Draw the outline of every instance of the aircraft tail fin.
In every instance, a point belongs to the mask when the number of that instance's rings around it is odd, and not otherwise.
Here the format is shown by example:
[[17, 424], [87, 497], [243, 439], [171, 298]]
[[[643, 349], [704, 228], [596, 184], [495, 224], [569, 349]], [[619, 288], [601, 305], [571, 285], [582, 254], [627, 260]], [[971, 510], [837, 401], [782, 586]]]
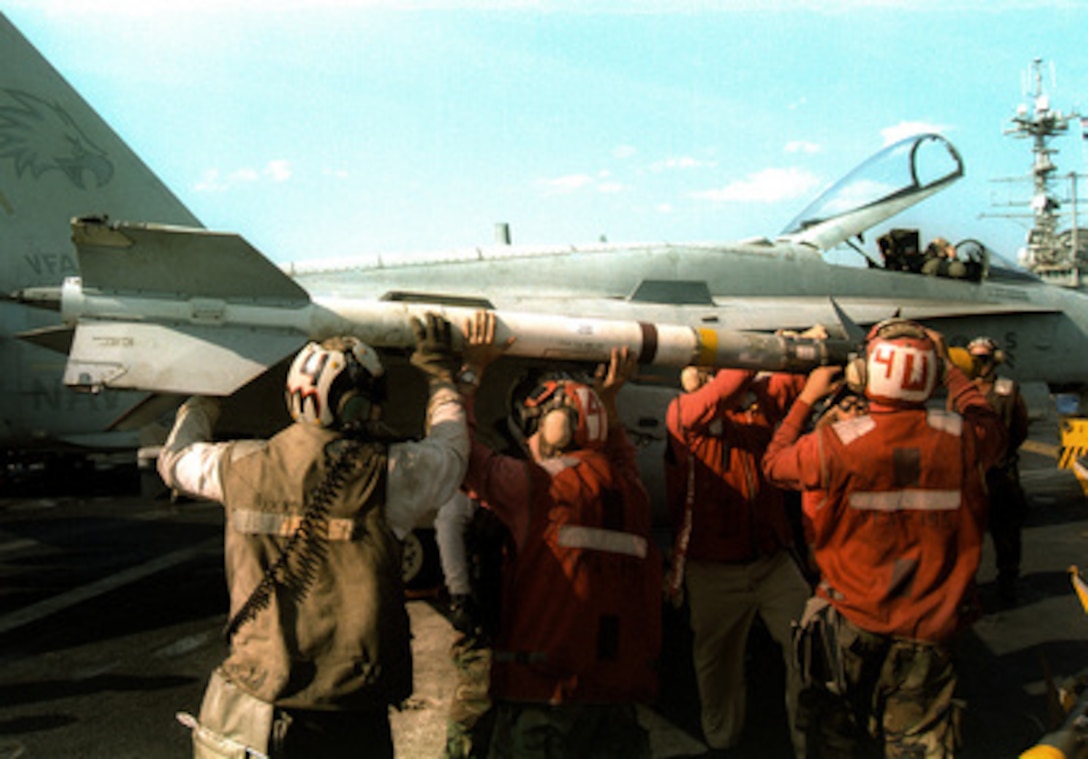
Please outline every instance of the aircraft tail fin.
[[0, 292], [45, 285], [58, 285], [65, 277], [79, 274], [71, 243], [69, 222], [72, 218], [96, 215], [194, 227], [201, 226], [198, 220], [12, 24], [8, 18], [0, 12], [0, 252]]

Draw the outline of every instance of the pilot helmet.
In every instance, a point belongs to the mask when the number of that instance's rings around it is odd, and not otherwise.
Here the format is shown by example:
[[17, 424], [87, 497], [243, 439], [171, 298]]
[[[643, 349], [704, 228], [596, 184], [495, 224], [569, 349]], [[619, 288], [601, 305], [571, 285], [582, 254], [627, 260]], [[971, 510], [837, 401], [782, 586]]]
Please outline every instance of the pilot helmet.
[[943, 379], [943, 362], [933, 341], [918, 322], [900, 318], [893, 318], [878, 323], [869, 331], [864, 359], [858, 359], [848, 367], [847, 380], [853, 388], [863, 391], [866, 397], [875, 402], [896, 406], [923, 406]]
[[526, 440], [538, 433], [547, 450], [559, 452], [577, 449], [602, 447], [606, 441], [608, 423], [606, 411], [598, 395], [590, 386], [577, 381], [548, 379], [541, 382], [520, 402], [515, 410], [519, 417], [519, 427]]
[[933, 239], [932, 243], [943, 256], [950, 258], [954, 258], [956, 254], [955, 246], [951, 244], [948, 240], [942, 237], [938, 237]]
[[384, 369], [375, 350], [356, 338], [348, 336], [330, 338], [320, 343], [310, 342], [298, 353], [289, 370], [286, 383], [286, 400], [289, 413], [295, 421], [338, 430], [354, 422], [366, 422], [370, 417], [372, 409], [384, 402], [386, 393]]

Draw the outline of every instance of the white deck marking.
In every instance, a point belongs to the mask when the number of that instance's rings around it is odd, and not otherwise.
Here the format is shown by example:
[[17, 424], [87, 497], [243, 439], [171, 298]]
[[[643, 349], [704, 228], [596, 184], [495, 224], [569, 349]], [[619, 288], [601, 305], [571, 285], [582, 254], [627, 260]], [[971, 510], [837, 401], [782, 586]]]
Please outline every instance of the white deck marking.
[[46, 599], [0, 617], [0, 635], [42, 619], [81, 603], [188, 561], [206, 550], [218, 548], [222, 538], [217, 536], [197, 544], [159, 557], [88, 584]]

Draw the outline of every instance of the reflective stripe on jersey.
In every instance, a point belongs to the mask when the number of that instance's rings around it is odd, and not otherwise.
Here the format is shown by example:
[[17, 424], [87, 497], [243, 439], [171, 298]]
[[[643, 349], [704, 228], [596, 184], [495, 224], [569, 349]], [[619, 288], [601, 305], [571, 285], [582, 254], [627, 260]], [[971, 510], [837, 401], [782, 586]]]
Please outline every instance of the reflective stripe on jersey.
[[872, 417], [868, 414], [837, 422], [833, 426], [834, 431], [844, 445], [849, 445], [861, 437], [870, 433], [876, 428], [876, 423]]
[[931, 427], [939, 431], [946, 433], [955, 437], [962, 437], [963, 425], [963, 418], [958, 414], [941, 410], [929, 409], [927, 412], [927, 424]]
[[563, 525], [559, 527], [557, 544], [561, 547], [568, 548], [594, 550], [631, 556], [644, 559], [647, 555], [648, 548], [646, 538], [630, 533], [590, 527], [571, 525]]
[[[280, 514], [247, 509], [232, 509], [231, 513], [234, 529], [243, 534], [259, 534], [288, 537], [297, 532], [302, 521], [302, 515], [294, 514]], [[336, 518], [329, 518], [327, 539], [333, 541], [349, 541], [356, 538], [357, 525], [354, 519]]]
[[958, 490], [926, 490], [911, 489], [907, 490], [855, 492], [849, 494], [848, 501], [850, 507], [858, 510], [891, 512], [904, 511], [951, 511], [959, 508], [962, 501], [962, 493]]

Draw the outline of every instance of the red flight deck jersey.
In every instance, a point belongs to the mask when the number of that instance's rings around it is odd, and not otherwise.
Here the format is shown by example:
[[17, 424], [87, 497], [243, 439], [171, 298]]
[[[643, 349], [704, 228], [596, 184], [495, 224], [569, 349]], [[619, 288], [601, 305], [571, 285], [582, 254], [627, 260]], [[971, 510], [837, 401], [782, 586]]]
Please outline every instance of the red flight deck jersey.
[[943, 643], [970, 620], [968, 609], [974, 601], [974, 582], [986, 526], [987, 502], [984, 473], [1002, 453], [1005, 435], [1000, 419], [977, 389], [957, 368], [949, 366], [946, 382], [956, 413], [918, 407], [895, 407], [872, 402], [868, 415], [802, 433], [811, 408], [798, 401], [778, 430], [764, 458], [764, 470], [770, 482], [802, 491], [806, 528], [822, 576], [817, 592], [829, 600], [846, 618], [865, 631], [927, 642]]
[[[742, 370], [720, 370], [708, 383], [694, 392], [682, 394], [671, 402], [666, 415], [668, 435], [665, 470], [669, 510], [675, 529], [682, 529], [689, 486], [692, 482], [690, 539], [685, 553], [691, 559], [743, 563], [773, 554], [793, 543], [781, 490], [765, 481], [760, 463], [773, 434], [775, 425], [781, 420], [804, 384], [803, 375], [774, 374], [757, 380], [754, 372]], [[758, 402], [750, 409], [739, 410], [739, 402], [751, 391]]]
[[500, 628], [494, 649], [491, 679], [492, 695], [511, 700], [551, 703], [620, 703], [653, 701], [657, 690], [656, 662], [660, 647], [661, 556], [652, 539], [650, 502], [635, 465], [635, 452], [622, 427], [610, 427], [603, 450], [578, 450], [536, 463], [499, 454], [474, 440], [465, 484], [510, 528], [517, 549], [505, 564]]

